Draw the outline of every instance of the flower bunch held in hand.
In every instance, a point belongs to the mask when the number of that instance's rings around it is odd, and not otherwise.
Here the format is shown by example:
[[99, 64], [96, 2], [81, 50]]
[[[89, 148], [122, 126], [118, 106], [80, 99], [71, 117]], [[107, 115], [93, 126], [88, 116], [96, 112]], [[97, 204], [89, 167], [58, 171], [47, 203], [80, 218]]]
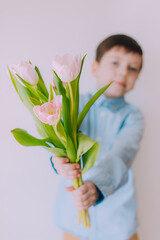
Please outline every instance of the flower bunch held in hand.
[[[36, 138], [23, 129], [17, 128], [11, 131], [18, 142], [24, 146], [41, 146], [51, 152], [58, 157], [64, 157], [69, 159], [70, 163], [77, 163], [81, 164], [83, 160], [83, 168], [80, 177], [73, 180], [74, 190], [83, 185], [82, 175], [92, 167], [98, 156], [99, 152], [99, 144], [78, 130], [83, 120], [90, 108], [101, 94], [108, 88], [111, 83], [101, 89], [92, 97], [79, 114], [79, 81], [85, 56], [83, 58], [79, 55], [74, 57], [69, 54], [66, 54], [62, 57], [58, 56], [52, 61], [53, 73], [53, 86], [51, 83], [48, 92], [39, 70], [36, 66], [35, 69], [32, 64], [24, 61], [16, 65], [14, 64], [10, 65], [8, 69], [12, 82], [21, 100], [28, 109], [34, 118], [37, 129], [42, 138], [40, 139]], [[85, 227], [89, 227], [90, 223], [88, 210], [83, 211], [79, 211], [79, 222], [82, 222]]]

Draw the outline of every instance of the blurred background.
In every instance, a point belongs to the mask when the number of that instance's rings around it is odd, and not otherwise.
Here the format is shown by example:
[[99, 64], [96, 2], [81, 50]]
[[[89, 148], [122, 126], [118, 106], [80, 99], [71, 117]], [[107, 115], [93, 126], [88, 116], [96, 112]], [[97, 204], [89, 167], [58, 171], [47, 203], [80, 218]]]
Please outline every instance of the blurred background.
[[79, 1], [71, 0], [66, 0], [25, 1], [15, 0], [13, 1], [0, 1], [0, 8], [0, 104], [1, 116], [0, 133], [1, 137], [0, 146], [0, 240], [47, 240], [62, 240], [62, 232], [54, 226], [53, 217], [53, 206], [55, 198], [58, 178], [52, 169], [49, 160], [50, 154], [40, 148], [26, 148], [19, 145], [9, 131], [17, 127], [23, 128], [38, 137], [32, 118], [29, 113], [24, 107], [14, 89], [10, 80], [7, 76], [7, 64], [17, 63], [21, 60], [30, 60], [33, 64], [38, 66], [48, 86], [52, 79], [51, 63], [54, 56], [58, 54], [62, 55], [67, 52], [74, 54], [80, 53], [83, 55], [87, 53], [80, 84], [81, 91], [91, 91], [96, 84], [91, 74], [91, 64], [94, 58], [97, 45], [107, 36], [120, 33], [129, 35], [137, 40], [144, 49], [144, 66], [134, 90], [126, 96], [127, 100], [140, 108], [145, 118], [145, 131], [140, 150], [137, 155], [133, 166], [135, 175], [138, 204], [138, 213], [140, 224], [139, 232], [140, 240], [160, 240], [160, 209], [159, 205], [160, 199], [160, 173], [160, 146], [160, 125], [160, 93], [160, 30], [159, 26], [160, 18], [159, 10], [160, 4], [159, 0], [136, 0], [132, 1], [126, 0], [83, 0]]

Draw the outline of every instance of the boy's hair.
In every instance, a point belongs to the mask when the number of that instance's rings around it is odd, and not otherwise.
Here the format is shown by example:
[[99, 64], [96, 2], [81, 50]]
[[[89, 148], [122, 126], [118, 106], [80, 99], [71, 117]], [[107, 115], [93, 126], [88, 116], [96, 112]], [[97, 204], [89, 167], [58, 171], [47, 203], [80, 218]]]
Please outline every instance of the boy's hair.
[[123, 47], [129, 52], [137, 53], [142, 56], [143, 54], [142, 48], [140, 46], [134, 39], [126, 35], [120, 34], [116, 34], [118, 35], [111, 35], [111, 36], [107, 38], [98, 45], [96, 52], [96, 61], [99, 62], [104, 54], [112, 48], [116, 46]]

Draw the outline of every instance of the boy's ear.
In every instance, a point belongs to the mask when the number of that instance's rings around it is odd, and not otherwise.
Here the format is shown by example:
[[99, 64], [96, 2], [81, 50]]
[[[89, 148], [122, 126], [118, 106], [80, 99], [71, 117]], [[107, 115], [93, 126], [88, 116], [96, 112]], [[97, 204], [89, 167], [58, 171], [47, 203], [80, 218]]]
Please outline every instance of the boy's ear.
[[96, 79], [97, 75], [98, 63], [97, 61], [96, 61], [94, 61], [91, 66], [92, 74]]

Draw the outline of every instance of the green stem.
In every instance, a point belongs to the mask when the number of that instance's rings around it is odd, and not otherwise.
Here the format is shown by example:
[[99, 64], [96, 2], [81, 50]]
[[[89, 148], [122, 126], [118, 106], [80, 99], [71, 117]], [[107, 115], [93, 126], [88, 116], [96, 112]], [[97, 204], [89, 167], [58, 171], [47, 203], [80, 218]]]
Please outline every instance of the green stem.
[[69, 90], [70, 90], [71, 104], [71, 121], [73, 118], [73, 94], [71, 84], [72, 83], [68, 82]]
[[[90, 228], [90, 220], [88, 210], [82, 210], [84, 211], [79, 211], [78, 214], [78, 222], [80, 223], [82, 220], [83, 225], [88, 228]], [[73, 183], [74, 189], [78, 189], [77, 188], [83, 185], [82, 176], [80, 176], [80, 177], [73, 180]]]
[[67, 143], [66, 134], [63, 126], [60, 120], [57, 124], [58, 125], [53, 125], [54, 131], [55, 129], [55, 132], [61, 142], [66, 149]]
[[72, 131], [73, 140], [75, 145], [76, 150], [77, 148], [77, 142], [76, 135], [77, 137], [76, 132], [75, 130], [74, 132], [74, 126], [72, 126], [73, 122], [73, 114], [74, 108], [73, 110], [74, 105], [73, 98], [73, 93], [72, 89], [71, 82], [68, 83], [69, 88], [71, 103], [71, 124], [73, 133]]

